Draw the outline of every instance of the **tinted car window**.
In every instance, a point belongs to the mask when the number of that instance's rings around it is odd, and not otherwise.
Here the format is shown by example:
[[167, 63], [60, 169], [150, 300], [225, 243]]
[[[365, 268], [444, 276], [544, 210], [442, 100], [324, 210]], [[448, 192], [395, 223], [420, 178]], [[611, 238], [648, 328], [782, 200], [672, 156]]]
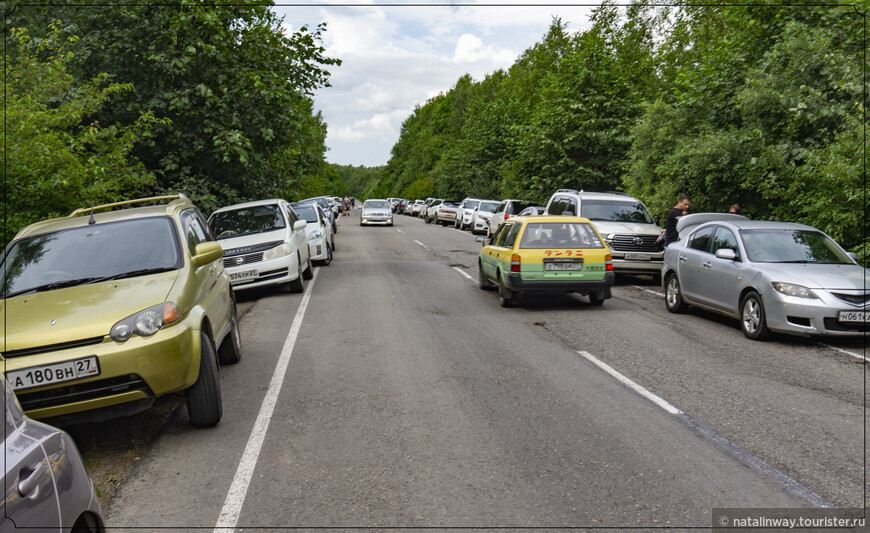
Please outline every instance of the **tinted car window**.
[[711, 252], [715, 254], [718, 249], [731, 249], [738, 253], [739, 251], [736, 237], [732, 231], [723, 227], [717, 227], [712, 243]]
[[91, 225], [25, 238], [12, 243], [4, 255], [0, 268], [7, 274], [0, 278], [0, 290], [5, 298], [35, 289], [48, 290], [97, 281], [105, 278], [130, 277], [180, 268], [183, 264], [183, 258], [173, 220], [167, 217], [154, 217]]
[[525, 209], [533, 204], [529, 202], [510, 202], [508, 206], [508, 214], [514, 215]]
[[209, 222], [219, 240], [236, 236], [277, 230], [286, 228], [286, 223], [283, 215], [277, 203], [267, 205], [255, 206], [213, 213]]
[[564, 215], [562, 214], [576, 215], [577, 213], [576, 203], [573, 199], [565, 197], [559, 197], [554, 199], [548, 212], [552, 215]]
[[517, 237], [522, 227], [522, 224], [514, 224], [507, 236], [505, 240], [504, 246], [510, 248], [514, 246]]
[[181, 219], [183, 226], [188, 249], [191, 255], [194, 255], [196, 245], [213, 240], [207, 224], [203, 224], [197, 211], [193, 209], [187, 209], [181, 213]]
[[688, 246], [693, 249], [704, 251], [708, 250], [710, 240], [715, 229], [715, 227], [707, 227], [696, 232], [691, 238]]

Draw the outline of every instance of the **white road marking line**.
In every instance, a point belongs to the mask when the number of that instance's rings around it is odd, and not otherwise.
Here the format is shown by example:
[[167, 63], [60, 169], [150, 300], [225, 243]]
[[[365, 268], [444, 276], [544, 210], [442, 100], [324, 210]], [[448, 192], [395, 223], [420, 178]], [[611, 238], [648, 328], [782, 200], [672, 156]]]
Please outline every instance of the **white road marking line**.
[[413, 241], [428, 251], [431, 251], [430, 248], [421, 242], [417, 240]]
[[589, 353], [584, 351], [578, 351], [579, 354], [633, 390], [651, 401], [671, 414], [681, 415], [684, 413], [666, 401], [623, 375], [602, 361], [599, 360]]
[[308, 284], [306, 292], [300, 304], [280, 356], [253, 428], [244, 451], [213, 533], [234, 533], [246, 495], [277, 401], [289, 363], [313, 289], [320, 266], [314, 270], [314, 276]]
[[397, 232], [404, 235], [405, 233], [405, 232], [399, 229], [396, 229]]
[[774, 467], [742, 447], [732, 440], [719, 435], [716, 431], [702, 422], [685, 413], [658, 396], [624, 376], [608, 365], [585, 351], [578, 351], [579, 354], [618, 380], [671, 414], [683, 420], [711, 442], [725, 450], [735, 458], [771, 479], [781, 484], [796, 495], [804, 499], [815, 507], [831, 508], [833, 505], [783, 472]]
[[455, 270], [464, 276], [468, 279], [476, 283], [477, 285], [477, 280], [473, 277], [464, 271], [457, 267], [453, 267], [454, 271]]
[[663, 293], [662, 293], [641, 287], [642, 286], [630, 285], [633, 287], [644, 291], [661, 297], [667, 296]]
[[868, 358], [860, 354], [853, 352], [834, 346], [820, 342], [817, 342], [818, 345], [834, 350], [866, 362], [870, 361]]

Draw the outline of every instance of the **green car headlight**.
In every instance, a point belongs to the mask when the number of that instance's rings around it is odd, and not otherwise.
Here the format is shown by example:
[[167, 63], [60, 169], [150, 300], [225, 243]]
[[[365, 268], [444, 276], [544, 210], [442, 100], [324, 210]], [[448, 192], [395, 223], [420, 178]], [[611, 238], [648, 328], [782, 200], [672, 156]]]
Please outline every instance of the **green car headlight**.
[[264, 252], [263, 259], [265, 261], [277, 259], [292, 254], [292, 249], [289, 244], [283, 243], [280, 245], [272, 248]]
[[144, 337], [154, 335], [163, 326], [179, 320], [181, 316], [179, 309], [173, 302], [166, 302], [154, 306], [127, 317], [116, 323], [110, 330], [110, 337], [117, 342], [124, 342], [135, 334]]
[[780, 282], [773, 282], [772, 285], [774, 289], [783, 294], [796, 297], [812, 299], [816, 299], [817, 297], [811, 289], [799, 285]]

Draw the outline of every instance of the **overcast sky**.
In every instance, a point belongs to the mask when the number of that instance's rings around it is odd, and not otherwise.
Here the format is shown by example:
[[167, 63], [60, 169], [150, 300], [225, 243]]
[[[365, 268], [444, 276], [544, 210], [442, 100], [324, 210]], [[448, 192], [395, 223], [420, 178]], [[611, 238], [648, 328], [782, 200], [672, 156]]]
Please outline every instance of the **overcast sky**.
[[278, 5], [273, 9], [284, 17], [287, 32], [297, 31], [303, 24], [312, 27], [323, 21], [327, 23], [324, 44], [328, 56], [341, 59], [341, 67], [331, 67], [330, 87], [317, 91], [314, 102], [328, 125], [326, 160], [334, 163], [370, 166], [385, 165], [390, 157], [390, 150], [397, 140], [402, 122], [412, 113], [415, 106], [442, 92], [450, 90], [461, 75], [468, 73], [477, 81], [497, 69], [509, 67], [522, 52], [544, 37], [554, 16], [558, 16], [573, 30], [588, 28], [591, 7], [576, 7], [552, 2], [548, 5], [522, 6], [502, 2], [486, 5], [476, 0], [460, 2], [429, 2], [426, 6], [392, 2], [342, 2], [342, 7], [315, 0], [303, 6]]

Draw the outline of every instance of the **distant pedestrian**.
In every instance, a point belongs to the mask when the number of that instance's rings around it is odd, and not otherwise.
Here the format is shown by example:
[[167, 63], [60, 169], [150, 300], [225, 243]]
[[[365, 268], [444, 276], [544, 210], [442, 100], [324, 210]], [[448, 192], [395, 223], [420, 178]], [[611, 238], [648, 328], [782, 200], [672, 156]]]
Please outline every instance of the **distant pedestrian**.
[[730, 207], [728, 212], [734, 214], [738, 214], [738, 215], [742, 214], [742, 210], [739, 204], [734, 204]]
[[342, 215], [348, 216], [348, 200], [346, 196], [341, 198], [341, 207], [340, 207]]
[[678, 218], [686, 214], [690, 205], [690, 198], [686, 195], [680, 195], [675, 206], [669, 210], [666, 219], [665, 225], [662, 231], [664, 235], [664, 244], [665, 248], [671, 243], [679, 240], [679, 235], [676, 227]]

